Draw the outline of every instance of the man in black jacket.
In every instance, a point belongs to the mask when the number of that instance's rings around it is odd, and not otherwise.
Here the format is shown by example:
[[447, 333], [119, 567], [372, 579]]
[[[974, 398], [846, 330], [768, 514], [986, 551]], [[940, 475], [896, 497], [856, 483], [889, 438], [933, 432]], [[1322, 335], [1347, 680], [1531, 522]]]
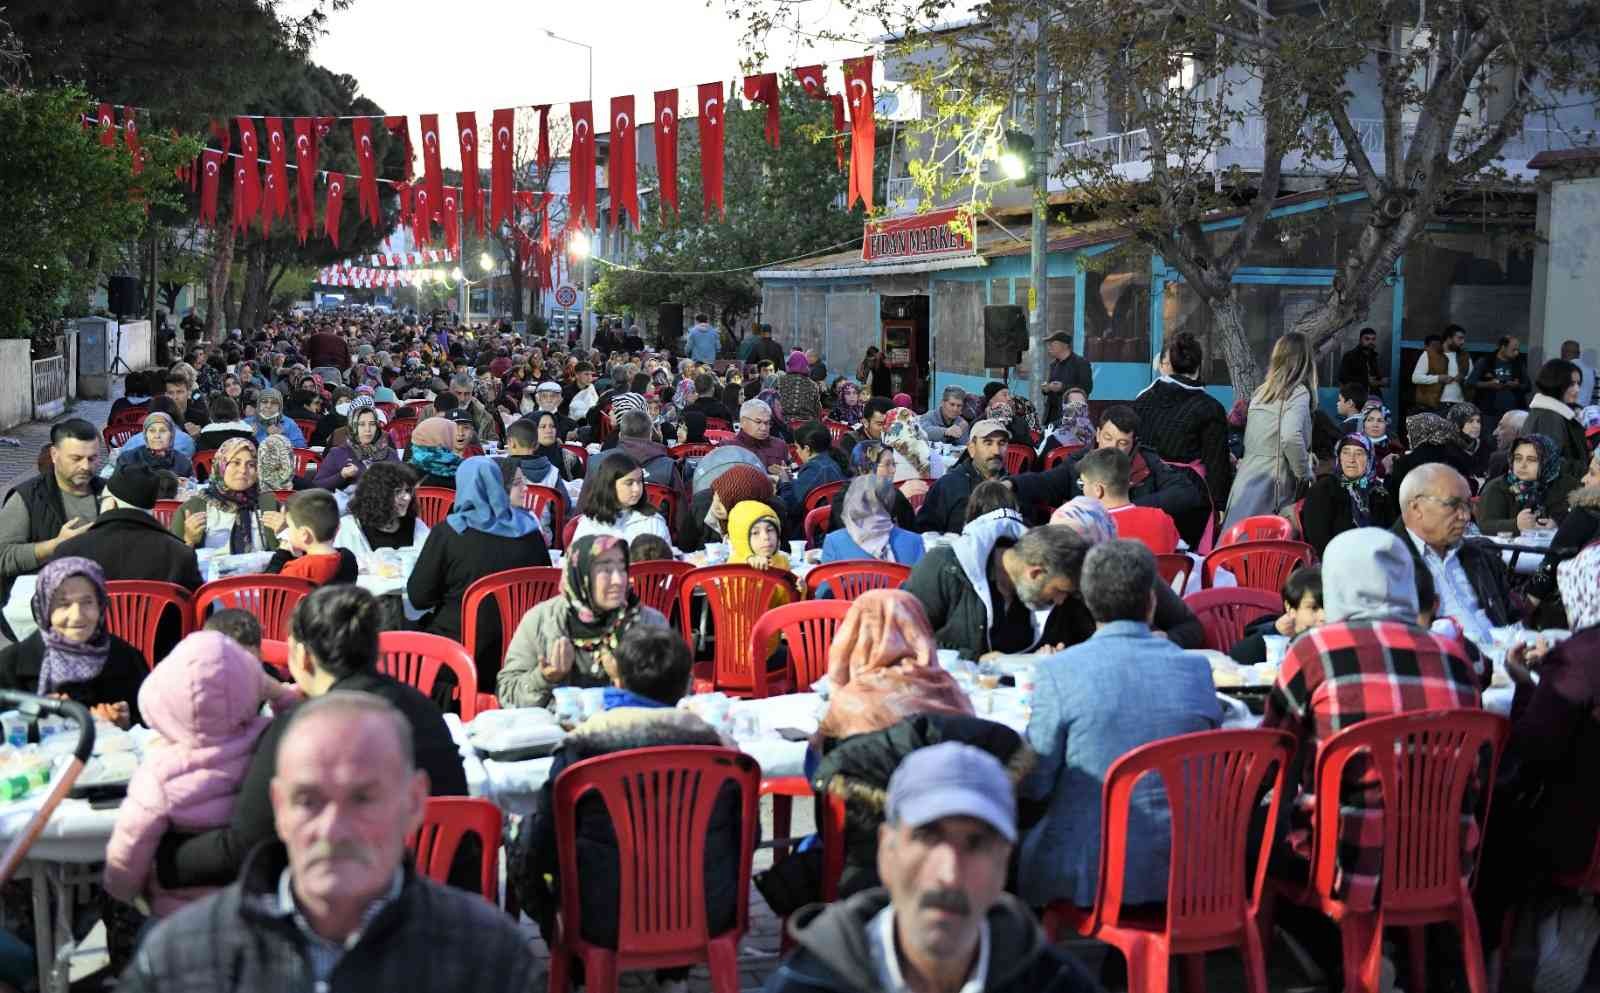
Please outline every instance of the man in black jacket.
[[1131, 404], [1139, 420], [1138, 435], [1143, 442], [1153, 448], [1163, 460], [1174, 462], [1200, 461], [1204, 466], [1206, 482], [1214, 507], [1226, 506], [1234, 474], [1229, 448], [1229, 430], [1226, 412], [1218, 401], [1207, 392], [1198, 377], [1203, 356], [1199, 341], [1190, 332], [1179, 332], [1168, 344], [1166, 354], [1173, 373], [1157, 380], [1139, 394]]
[[765, 993], [843, 993], [862, 990], [959, 989], [998, 993], [1088, 993], [1098, 987], [1067, 953], [1051, 945], [1028, 907], [1004, 892], [1009, 856], [1018, 836], [1013, 788], [1000, 761], [984, 750], [957, 741], [917, 749], [901, 760], [888, 784], [887, 821], [879, 836], [878, 863], [886, 888], [866, 891], [843, 902], [812, 908], [793, 916], [788, 930], [798, 949], [768, 980]]
[[[357, 585], [334, 585], [320, 588], [298, 604], [291, 620], [287, 661], [292, 677], [309, 698], [317, 698], [336, 691], [359, 691], [385, 698], [410, 725], [417, 767], [427, 774], [428, 788], [434, 796], [465, 796], [468, 789], [459, 751], [437, 706], [415, 689], [376, 671], [380, 614], [376, 598]], [[258, 845], [278, 839], [269, 789], [277, 774], [278, 745], [293, 720], [293, 713], [281, 715], [261, 734], [227, 826], [195, 835], [167, 834], [157, 853], [157, 877], [163, 887], [224, 885], [236, 879], [249, 853]], [[458, 866], [467, 860], [458, 851]], [[465, 878], [452, 871], [452, 879]]]
[[1440, 604], [1437, 615], [1451, 617], [1461, 625], [1468, 639], [1483, 650], [1492, 647], [1492, 628], [1511, 624], [1515, 620], [1508, 577], [1499, 551], [1464, 540], [1465, 528], [1472, 515], [1471, 492], [1466, 479], [1455, 469], [1442, 463], [1426, 463], [1411, 470], [1398, 487], [1401, 518], [1392, 531], [1406, 540], [1418, 568], [1426, 568], [1431, 575]]
[[298, 707], [288, 719], [292, 730], [271, 744], [278, 766], [270, 787], [273, 816], [284, 841], [265, 843], [252, 853], [239, 881], [163, 920], [146, 939], [118, 988], [126, 993], [232, 990], [473, 990], [509, 993], [530, 990], [536, 967], [520, 928], [485, 900], [420, 877], [408, 866], [407, 839], [421, 825], [430, 782], [412, 760], [411, 720], [379, 696], [346, 692], [328, 694]]
[[972, 491], [980, 482], [1005, 476], [1005, 452], [1011, 436], [1005, 424], [999, 420], [985, 419], [977, 422], [971, 429], [964, 456], [933, 484], [915, 518], [915, 530], [924, 533], [930, 532], [961, 533], [966, 522], [967, 504]]
[[100, 515], [86, 532], [64, 543], [56, 550], [59, 556], [84, 556], [100, 565], [107, 580], [150, 580], [174, 583], [194, 592], [203, 582], [194, 549], [152, 516], [161, 484], [158, 473], [138, 464], [119, 467], [107, 485]]
[[1072, 350], [1072, 335], [1064, 331], [1057, 331], [1045, 339], [1048, 353], [1051, 360], [1045, 383], [1043, 387], [1046, 423], [1053, 426], [1060, 417], [1063, 399], [1067, 391], [1075, 388], [1083, 390], [1086, 397], [1093, 393], [1093, 370], [1091, 364]]

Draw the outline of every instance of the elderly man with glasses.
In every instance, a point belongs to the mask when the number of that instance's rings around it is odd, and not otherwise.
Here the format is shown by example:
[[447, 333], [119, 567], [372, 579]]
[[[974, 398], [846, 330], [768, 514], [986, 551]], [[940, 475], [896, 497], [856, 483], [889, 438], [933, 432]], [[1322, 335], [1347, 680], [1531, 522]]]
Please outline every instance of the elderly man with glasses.
[[754, 453], [767, 469], [787, 463], [789, 456], [788, 446], [782, 439], [772, 435], [773, 417], [771, 406], [758, 399], [751, 399], [742, 404], [739, 410], [739, 429], [732, 443]]
[[1418, 567], [1426, 567], [1432, 577], [1439, 601], [1437, 616], [1454, 618], [1461, 624], [1467, 637], [1483, 649], [1492, 644], [1491, 628], [1512, 623], [1509, 581], [1498, 550], [1463, 540], [1466, 527], [1472, 516], [1471, 491], [1465, 478], [1451, 466], [1429, 462], [1410, 471], [1400, 485], [1401, 519], [1393, 531], [1406, 540]]

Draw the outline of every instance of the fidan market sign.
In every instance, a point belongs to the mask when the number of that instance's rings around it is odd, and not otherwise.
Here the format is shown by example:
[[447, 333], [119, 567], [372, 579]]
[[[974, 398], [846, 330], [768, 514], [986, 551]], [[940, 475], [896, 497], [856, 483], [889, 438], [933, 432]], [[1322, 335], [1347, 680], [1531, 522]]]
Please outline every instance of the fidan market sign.
[[861, 260], [869, 262], [912, 260], [969, 255], [975, 252], [975, 232], [971, 215], [962, 216], [958, 207], [900, 218], [870, 221], [865, 225]]

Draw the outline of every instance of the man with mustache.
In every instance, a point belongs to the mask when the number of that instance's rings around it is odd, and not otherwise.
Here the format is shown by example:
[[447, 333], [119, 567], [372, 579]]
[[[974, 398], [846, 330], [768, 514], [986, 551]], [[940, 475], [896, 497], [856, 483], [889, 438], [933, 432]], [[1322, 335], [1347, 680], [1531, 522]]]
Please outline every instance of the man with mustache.
[[961, 533], [966, 519], [967, 503], [973, 489], [986, 480], [1001, 478], [1006, 475], [1005, 454], [1011, 435], [1008, 426], [999, 419], [983, 419], [974, 424], [969, 433], [964, 456], [931, 486], [915, 520], [915, 531]]
[[1098, 988], [1074, 960], [1050, 944], [1026, 904], [1003, 892], [1009, 856], [1017, 838], [1014, 794], [1003, 765], [989, 753], [961, 742], [945, 742], [916, 750], [902, 760], [889, 782], [885, 823], [879, 828], [878, 867], [885, 888], [865, 891], [842, 902], [808, 908], [793, 916], [789, 929], [798, 951], [769, 978], [765, 993], [819, 993], [850, 990], [877, 990], [889, 993], [1074, 993]]
[[283, 841], [264, 845], [251, 854], [237, 882], [165, 919], [146, 940], [118, 988], [125, 991], [198, 990], [328, 990], [381, 989], [527, 991], [536, 969], [523, 935], [512, 920], [480, 897], [419, 877], [410, 866], [405, 841], [421, 825], [429, 778], [414, 765], [411, 726], [406, 717], [383, 698], [357, 690], [329, 693], [294, 709], [289, 732], [276, 743], [278, 771], [270, 786], [274, 818]]

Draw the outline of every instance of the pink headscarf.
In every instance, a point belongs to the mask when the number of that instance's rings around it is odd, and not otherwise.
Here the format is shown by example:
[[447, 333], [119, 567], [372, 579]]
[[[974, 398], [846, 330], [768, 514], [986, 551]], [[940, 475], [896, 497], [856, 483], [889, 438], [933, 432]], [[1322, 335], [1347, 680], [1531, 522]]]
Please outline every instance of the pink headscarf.
[[829, 707], [818, 728], [822, 736], [835, 738], [887, 728], [910, 715], [933, 712], [972, 715], [972, 705], [950, 674], [933, 664], [937, 645], [921, 602], [905, 591], [880, 589], [859, 595], [836, 632], [829, 654]]

